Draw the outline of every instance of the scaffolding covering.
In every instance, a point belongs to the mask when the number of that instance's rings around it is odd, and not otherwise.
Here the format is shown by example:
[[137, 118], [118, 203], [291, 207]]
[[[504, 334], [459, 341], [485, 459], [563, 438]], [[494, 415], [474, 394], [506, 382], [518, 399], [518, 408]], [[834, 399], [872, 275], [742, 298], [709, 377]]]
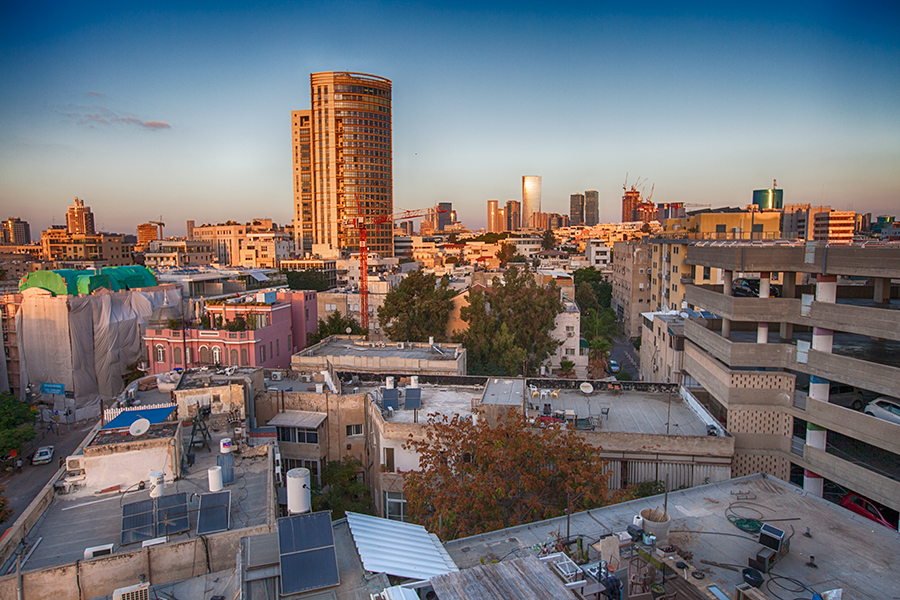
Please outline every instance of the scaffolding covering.
[[65, 269], [50, 271], [38, 271], [27, 274], [20, 279], [19, 290], [23, 291], [30, 288], [38, 288], [46, 290], [57, 296], [68, 295], [76, 296], [81, 295], [89, 295], [98, 289], [105, 288], [114, 291], [118, 291], [156, 286], [157, 281], [151, 270], [139, 265], [128, 265], [130, 266], [110, 267], [99, 270], [79, 270]]
[[[63, 383], [67, 392], [74, 393], [75, 415], [77, 419], [99, 416], [101, 399], [112, 399], [124, 390], [122, 377], [129, 365], [140, 360], [142, 353], [142, 336], [153, 310], [163, 304], [180, 305], [182, 293], [176, 289], [131, 290], [112, 292], [104, 288], [86, 296], [55, 296], [40, 288], [27, 288], [24, 293], [17, 319], [21, 385], [23, 390], [30, 383], [35, 387], [42, 383]], [[62, 411], [73, 406], [71, 399], [67, 407], [64, 397], [55, 396], [55, 409]]]

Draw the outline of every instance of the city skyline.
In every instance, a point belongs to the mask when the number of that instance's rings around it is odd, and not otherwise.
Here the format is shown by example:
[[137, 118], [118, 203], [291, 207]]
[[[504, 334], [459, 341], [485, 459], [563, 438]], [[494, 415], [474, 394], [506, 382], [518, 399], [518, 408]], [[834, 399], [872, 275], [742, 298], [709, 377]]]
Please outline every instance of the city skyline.
[[[644, 178], [655, 185], [654, 201], [743, 206], [776, 178], [788, 204], [808, 203], [877, 214], [895, 214], [900, 190], [900, 116], [895, 106], [900, 84], [896, 4], [852, 6], [836, 3], [738, 8], [702, 4], [690, 10], [663, 4], [637, 9], [527, 4], [485, 6], [460, 4], [442, 9], [395, 4], [323, 3], [312, 6], [246, 9], [225, 3], [213, 11], [197, 5], [165, 9], [60, 6], [49, 12], [30, 5], [4, 7], [1, 73], [7, 83], [0, 95], [0, 218], [18, 217], [31, 223], [33, 238], [52, 224], [64, 225], [66, 210], [75, 196], [93, 209], [97, 230], [134, 233], [138, 224], [164, 217], [167, 235], [184, 235], [185, 224], [266, 217], [288, 224], [293, 214], [290, 113], [308, 106], [309, 73], [336, 70], [376, 73], [393, 81], [394, 210], [423, 208], [450, 201], [469, 228], [486, 227], [486, 200], [521, 200], [521, 177], [527, 173], [542, 176], [542, 211], [567, 214], [570, 195], [598, 189], [600, 222], [619, 220], [623, 182]], [[327, 23], [342, 22], [342, 36], [333, 36]]]

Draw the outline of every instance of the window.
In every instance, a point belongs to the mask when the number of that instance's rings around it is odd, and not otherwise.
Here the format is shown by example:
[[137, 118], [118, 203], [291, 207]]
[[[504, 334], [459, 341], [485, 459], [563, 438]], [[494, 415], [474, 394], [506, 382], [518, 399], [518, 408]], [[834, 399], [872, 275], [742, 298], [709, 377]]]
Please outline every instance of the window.
[[193, 360], [193, 349], [189, 347], [188, 346], [185, 350], [185, 364], [187, 365], [192, 364]]
[[707, 280], [711, 279], [711, 268], [709, 267], [703, 267], [703, 279]]
[[284, 465], [286, 470], [290, 470], [296, 468], [307, 468], [310, 472], [311, 480], [321, 487], [321, 483], [319, 475], [319, 461], [315, 460], [287, 459], [284, 459]]
[[182, 364], [181, 349], [177, 347], [174, 347], [172, 353], [173, 359], [173, 363], [177, 365], [178, 365]]
[[394, 448], [387, 447], [385, 450], [385, 455], [384, 466], [387, 472], [394, 472]]
[[247, 366], [248, 364], [248, 353], [246, 348], [241, 348], [240, 353], [240, 362], [241, 366]]
[[585, 356], [589, 355], [589, 348], [580, 348], [579, 351], [579, 355], [581, 356]]
[[278, 441], [295, 443], [318, 444], [318, 429], [309, 429], [290, 427], [276, 427]]
[[230, 365], [235, 366], [239, 364], [238, 355], [238, 350], [236, 349], [231, 349], [230, 352]]
[[565, 351], [565, 355], [573, 355], [575, 354], [575, 350], [571, 348], [566, 348]]
[[276, 339], [275, 343], [276, 355], [276, 356], [280, 356], [280, 339]]
[[385, 491], [385, 505], [384, 516], [389, 519], [401, 521], [406, 521], [406, 511], [405, 507], [406, 503], [405, 495], [401, 492], [395, 492]]
[[292, 338], [291, 334], [287, 334], [287, 348], [288, 352], [292, 352], [293, 351], [292, 342]]
[[156, 348], [156, 362], [165, 362], [165, 348], [161, 345], [157, 345]]
[[346, 434], [348, 437], [352, 436], [356, 436], [363, 435], [363, 425], [361, 424], [346, 425]]
[[574, 331], [574, 326], [566, 326], [566, 332], [569, 333], [573, 333]]
[[222, 364], [222, 349], [219, 347], [213, 347], [212, 353], [213, 359], [213, 364]]
[[260, 359], [260, 363], [261, 363], [265, 362], [266, 358], [266, 350], [264, 345], [260, 345], [259, 349], [260, 349], [259, 353]]

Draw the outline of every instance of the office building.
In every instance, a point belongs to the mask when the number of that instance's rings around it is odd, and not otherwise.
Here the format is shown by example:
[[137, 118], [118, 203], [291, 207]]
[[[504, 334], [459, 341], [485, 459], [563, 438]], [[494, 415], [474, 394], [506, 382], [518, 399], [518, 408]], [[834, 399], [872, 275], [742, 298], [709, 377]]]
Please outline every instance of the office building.
[[541, 176], [522, 176], [522, 205], [521, 222], [524, 226], [530, 223], [531, 215], [541, 211], [541, 188], [542, 180]]
[[773, 180], [773, 189], [753, 190], [752, 204], [760, 210], [778, 210], [783, 208], [783, 190], [777, 188], [776, 181]]
[[582, 194], [572, 194], [570, 197], [570, 222], [572, 226], [584, 225], [585, 221], [585, 196]]
[[832, 244], [848, 244], [853, 241], [853, 237], [856, 223], [856, 213], [853, 211], [844, 211], [830, 210], [814, 214], [813, 240], [819, 242], [826, 242]]
[[591, 227], [597, 225], [599, 222], [599, 192], [595, 190], [590, 190], [585, 192], [584, 197], [584, 225]]
[[95, 233], [95, 228], [94, 217], [89, 207], [85, 206], [82, 200], [76, 197], [73, 206], [68, 207], [66, 218], [66, 229], [69, 234], [80, 234], [91, 235]]
[[521, 205], [520, 201], [511, 200], [507, 201], [504, 213], [505, 224], [504, 231], [515, 231], [521, 229]]
[[[346, 72], [325, 72], [310, 74], [311, 110], [292, 111], [292, 138], [295, 246], [300, 254], [311, 251], [313, 244], [330, 244], [335, 248], [359, 251], [359, 229], [341, 224], [345, 219], [387, 216], [393, 213], [392, 187], [391, 98], [391, 80], [368, 74]], [[367, 225], [368, 250], [384, 256], [393, 255], [392, 222]]]
[[502, 209], [497, 208], [499, 203], [497, 200], [488, 200], [487, 205], [487, 233], [503, 232], [503, 218]]
[[452, 203], [446, 202], [442, 202], [437, 205], [438, 211], [436, 214], [436, 230], [440, 232], [444, 231], [456, 220], [455, 213], [452, 208]]
[[6, 244], [23, 245], [30, 244], [31, 240], [30, 225], [27, 221], [24, 221], [19, 218], [11, 217], [0, 223], [0, 243]]

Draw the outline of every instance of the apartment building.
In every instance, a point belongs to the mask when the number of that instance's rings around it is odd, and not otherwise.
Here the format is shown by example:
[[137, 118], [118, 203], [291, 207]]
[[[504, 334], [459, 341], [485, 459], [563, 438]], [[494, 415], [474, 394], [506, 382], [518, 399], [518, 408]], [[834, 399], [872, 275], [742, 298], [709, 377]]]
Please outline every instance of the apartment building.
[[853, 211], [844, 211], [830, 210], [828, 211], [815, 214], [814, 219], [814, 223], [813, 240], [817, 242], [825, 242], [831, 244], [848, 244], [852, 242], [854, 234], [856, 222], [856, 213]]
[[240, 265], [240, 257], [241, 245], [248, 240], [248, 235], [256, 233], [283, 233], [273, 222], [269, 217], [260, 219], [254, 219], [250, 222], [241, 224], [232, 221], [216, 224], [204, 224], [197, 226], [190, 222], [188, 240], [196, 240], [208, 242], [212, 247], [216, 263], [223, 265]]
[[31, 239], [30, 224], [16, 217], [11, 217], [0, 223], [0, 243], [4, 244], [21, 245], [26, 245], [31, 243]]
[[684, 343], [684, 319], [679, 312], [650, 312], [642, 315], [639, 379], [647, 382], [683, 383], [682, 371]]
[[285, 259], [281, 261], [281, 268], [288, 270], [294, 270], [298, 271], [307, 270], [314, 270], [322, 273], [327, 277], [329, 288], [337, 286], [337, 274], [336, 259], [330, 258], [306, 257], [308, 258], [290, 259]]
[[[819, 495], [853, 491], [894, 510], [900, 510], [900, 424], [861, 412], [831, 391], [835, 386], [853, 386], [866, 401], [882, 396], [900, 398], [900, 319], [893, 307], [899, 292], [890, 280], [900, 278], [900, 247], [896, 244], [870, 245], [829, 245], [806, 242], [734, 243], [699, 243], [688, 250], [688, 262], [698, 268], [721, 269], [725, 286], [688, 285], [687, 302], [721, 317], [685, 320], [684, 368], [698, 384], [691, 390], [736, 438], [735, 476], [763, 472], [803, 485], [806, 490]], [[735, 272], [759, 272], [759, 297], [735, 297], [730, 293]], [[775, 272], [781, 274], [781, 297], [769, 297]], [[811, 285], [796, 285], [797, 273], [807, 274]]]
[[73, 235], [80, 234], [91, 235], [95, 233], [95, 226], [94, 217], [89, 207], [85, 206], [82, 200], [76, 197], [73, 202], [73, 206], [68, 207], [66, 215], [66, 229], [68, 233]]
[[211, 265], [214, 256], [212, 244], [206, 241], [198, 240], [155, 240], [150, 242], [147, 250], [144, 255], [145, 266], [152, 268], [167, 267], [183, 267], [187, 266], [194, 267]]
[[641, 314], [651, 309], [650, 303], [651, 291], [651, 271], [650, 267], [651, 245], [634, 240], [614, 242], [612, 257], [612, 307], [616, 312], [621, 323], [623, 333], [631, 339], [641, 336]]
[[94, 261], [103, 266], [121, 266], [134, 264], [132, 255], [133, 245], [126, 242], [124, 235], [99, 233], [69, 233], [65, 228], [54, 226], [42, 232], [41, 240], [42, 250], [42, 259], [49, 261]]
[[585, 254], [589, 265], [599, 271], [603, 272], [608, 278], [611, 274], [612, 266], [612, 249], [604, 240], [596, 239], [590, 239], [586, 241]]
[[288, 232], [255, 232], [247, 234], [245, 239], [240, 241], [240, 247], [239, 264], [246, 267], [269, 268], [277, 269], [281, 268], [282, 261], [290, 257], [293, 253], [294, 249], [292, 237]]

